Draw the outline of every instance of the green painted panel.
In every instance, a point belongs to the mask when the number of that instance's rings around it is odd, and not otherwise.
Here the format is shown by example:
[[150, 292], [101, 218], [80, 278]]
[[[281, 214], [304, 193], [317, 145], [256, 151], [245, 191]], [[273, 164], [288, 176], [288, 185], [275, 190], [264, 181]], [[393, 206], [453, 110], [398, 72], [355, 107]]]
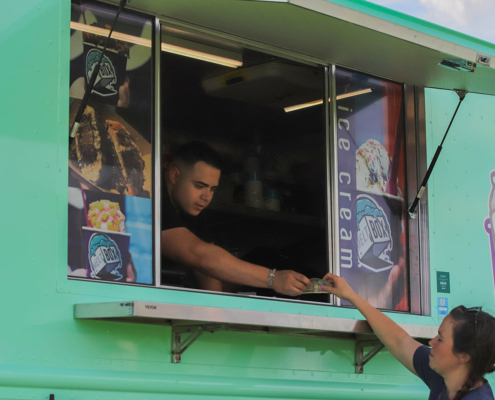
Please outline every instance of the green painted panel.
[[[9, 78], [0, 80], [1, 99], [0, 164], [5, 171], [0, 178], [2, 184], [0, 238], [2, 257], [0, 291], [3, 302], [0, 336], [0, 398], [45, 399], [54, 392], [57, 400], [70, 398], [153, 399], [165, 393], [184, 399], [218, 397], [327, 398], [330, 390], [335, 398], [384, 398], [383, 391], [388, 392], [385, 397], [418, 399], [424, 396], [425, 388], [384, 351], [367, 365], [364, 375], [354, 375], [352, 342], [331, 340], [281, 337], [226, 332], [204, 335], [184, 354], [182, 364], [170, 363], [170, 328], [165, 327], [96, 321], [75, 321], [72, 316], [74, 303], [106, 301], [110, 299], [145, 300], [226, 307], [226, 298], [222, 296], [74, 281], [67, 281], [67, 203], [69, 22], [70, 2], [63, 0], [29, 0], [21, 3], [7, 3], [7, 11], [0, 15], [0, 50], [13, 61], [0, 66], [1, 76]], [[228, 307], [362, 318], [354, 311], [329, 307], [238, 298], [229, 300]]]
[[[490, 172], [495, 169], [495, 163], [492, 150], [495, 146], [495, 97], [479, 95], [468, 94], [462, 104], [446, 140], [440, 157], [429, 182], [428, 193], [430, 224], [430, 265], [432, 288], [432, 313], [437, 314], [437, 297], [447, 297], [450, 309], [460, 304], [468, 306], [483, 306], [484, 310], [495, 316], [493, 261], [491, 251], [491, 238], [485, 229], [485, 222], [489, 215], [488, 201], [491, 189]], [[458, 96], [453, 92], [437, 90], [426, 90], [426, 119], [428, 154], [429, 163], [437, 147], [440, 143], [458, 102]], [[436, 274], [439, 270], [450, 272], [450, 293], [435, 293]], [[495, 378], [493, 374], [487, 378], [493, 384]]]
[[[495, 145], [495, 118], [492, 113], [495, 108], [495, 97], [468, 94], [461, 106], [444, 145], [439, 159], [429, 183], [430, 242], [431, 248], [431, 275], [432, 283], [436, 283], [436, 271], [445, 271], [450, 273], [450, 294], [446, 294], [450, 308], [462, 303], [469, 305], [480, 305], [494, 313], [494, 286], [490, 242], [490, 238], [484, 227], [485, 220], [488, 216], [488, 203], [491, 187], [489, 174], [495, 167], [492, 150]], [[428, 90], [426, 94], [428, 156], [430, 160], [442, 138], [458, 102], [457, 94], [448, 91]], [[432, 304], [436, 304], [436, 292], [432, 292]]]
[[[3, 169], [0, 179], [2, 184], [0, 238], [2, 257], [0, 288], [2, 303], [2, 328], [0, 332], [0, 399], [47, 399], [49, 393], [56, 393], [56, 400], [73, 398], [154, 399], [166, 392], [180, 399], [223, 397], [320, 398], [358, 399], [423, 399], [427, 389], [386, 352], [381, 352], [365, 366], [365, 375], [353, 374], [353, 344], [347, 341], [270, 336], [230, 332], [206, 333], [185, 353], [181, 364], [170, 364], [170, 328], [99, 321], [74, 321], [72, 304], [113, 299], [155, 301], [352, 318], [362, 318], [356, 311], [323, 306], [230, 297], [227, 305], [224, 296], [73, 281], [66, 280], [67, 173], [69, 22], [70, 2], [63, 0], [28, 0], [24, 2], [7, 2], [0, 19], [0, 51], [13, 62], [1, 63], [0, 97], [0, 164]], [[478, 96], [472, 102], [469, 96], [463, 107], [474, 115], [464, 117], [463, 122], [448, 141], [431, 185], [432, 245], [432, 270], [449, 271], [451, 275], [450, 305], [468, 298], [474, 303], [493, 308], [493, 290], [488, 237], [480, 227], [486, 217], [490, 183], [487, 175], [493, 166], [489, 154], [493, 144], [493, 119], [488, 112], [494, 105], [492, 98]], [[428, 113], [432, 127], [429, 132], [429, 150], [433, 149], [447, 116], [441, 114], [455, 106], [455, 98], [448, 93], [428, 91]], [[447, 163], [449, 144], [457, 156], [470, 158], [467, 177], [461, 180], [440, 178], [449, 173], [466, 173], [453, 161]], [[437, 319], [393, 314], [394, 319], [400, 322], [435, 324]]]

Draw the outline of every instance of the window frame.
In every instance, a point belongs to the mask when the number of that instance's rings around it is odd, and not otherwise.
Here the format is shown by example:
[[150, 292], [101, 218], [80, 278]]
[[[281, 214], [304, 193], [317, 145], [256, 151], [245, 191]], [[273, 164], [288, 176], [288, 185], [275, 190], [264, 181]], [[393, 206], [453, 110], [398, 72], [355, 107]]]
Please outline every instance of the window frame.
[[[71, 281], [79, 281], [145, 288], [148, 293], [153, 288], [172, 292], [193, 293], [244, 298], [283, 303], [294, 303], [313, 306], [336, 306], [341, 308], [339, 298], [331, 299], [329, 304], [287, 299], [278, 299], [256, 296], [256, 297], [166, 286], [162, 286], [160, 273], [161, 265], [161, 144], [163, 132], [161, 126], [161, 102], [160, 95], [161, 81], [160, 77], [161, 65], [160, 49], [162, 25], [175, 26], [193, 32], [234, 41], [244, 47], [295, 61], [307, 65], [320, 67], [325, 70], [324, 98], [326, 140], [327, 186], [327, 209], [328, 259], [330, 272], [340, 275], [338, 233], [338, 176], [336, 150], [336, 102], [328, 102], [329, 98], [335, 97], [335, 73], [338, 66], [352, 71], [368, 73], [348, 66], [335, 64], [239, 37], [163, 17], [154, 17], [152, 40], [152, 71], [154, 107], [152, 111], [154, 126], [154, 161], [152, 186], [154, 190], [152, 201], [154, 215], [152, 223], [154, 236], [152, 249], [154, 274], [154, 284], [150, 285], [110, 282], [96, 282], [63, 275], [63, 279], [58, 279], [58, 291], [70, 292]], [[410, 310], [406, 312], [385, 311], [407, 315], [431, 316], [431, 312], [428, 231], [428, 195], [427, 190], [420, 202], [416, 219], [407, 218], [407, 252], [409, 269], [410, 295]], [[407, 200], [409, 205], [416, 195], [419, 179], [427, 170], [424, 88], [399, 82], [403, 87], [405, 106], [405, 145], [407, 188]], [[370, 75], [377, 78], [391, 80], [384, 76]], [[143, 14], [134, 10], [128, 11], [139, 14]]]

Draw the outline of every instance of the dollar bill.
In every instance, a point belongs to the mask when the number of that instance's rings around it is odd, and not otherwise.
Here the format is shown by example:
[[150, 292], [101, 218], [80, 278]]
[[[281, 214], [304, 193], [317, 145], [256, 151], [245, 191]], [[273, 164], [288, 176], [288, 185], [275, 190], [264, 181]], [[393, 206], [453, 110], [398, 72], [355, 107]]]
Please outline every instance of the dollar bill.
[[329, 282], [325, 280], [317, 278], [311, 278], [310, 280], [312, 284], [308, 286], [307, 287], [303, 292], [303, 294], [315, 294], [319, 293], [319, 294], [323, 293], [328, 294], [328, 292], [322, 290], [320, 286], [330, 286]]

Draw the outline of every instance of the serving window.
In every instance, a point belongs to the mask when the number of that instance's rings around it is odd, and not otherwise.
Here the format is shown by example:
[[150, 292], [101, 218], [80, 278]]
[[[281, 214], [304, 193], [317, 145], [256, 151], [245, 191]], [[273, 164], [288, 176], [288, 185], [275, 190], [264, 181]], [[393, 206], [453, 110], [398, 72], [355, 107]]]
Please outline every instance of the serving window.
[[403, 88], [401, 84], [338, 68], [336, 72], [337, 112], [337, 148], [338, 170], [338, 196], [340, 275], [344, 277], [358, 294], [376, 307], [401, 311], [409, 311], [408, 283], [408, 259], [406, 249], [406, 208], [405, 137]]
[[[343, 68], [314, 64], [231, 40], [164, 24], [156, 41], [152, 39], [155, 20], [132, 12], [124, 12], [119, 19], [98, 79], [69, 154], [69, 278], [137, 285], [149, 285], [173, 290], [208, 291], [192, 268], [158, 254], [160, 218], [154, 216], [153, 206], [160, 210], [165, 188], [164, 178], [179, 148], [195, 140], [209, 144], [224, 160], [219, 184], [209, 205], [201, 212], [208, 228], [199, 236], [243, 260], [272, 269], [291, 269], [310, 278], [322, 278], [328, 271], [343, 275], [360, 295], [379, 308], [414, 313], [410, 303], [417, 303], [419, 290], [411, 290], [413, 274], [409, 244], [409, 220], [405, 217], [412, 174], [406, 167], [406, 93], [404, 85]], [[115, 15], [115, 8], [95, 2], [73, 2], [71, 29], [71, 122], [77, 112], [93, 67], [91, 53], [98, 51]], [[339, 305], [326, 293], [304, 294], [295, 298], [278, 294], [272, 290], [238, 284], [221, 286], [225, 294]], [[154, 64], [159, 85], [153, 85]], [[155, 45], [160, 47], [159, 57], [153, 57]], [[159, 90], [159, 102], [152, 101]]]
[[[220, 50], [230, 51], [232, 59], [242, 64], [236, 68], [173, 53], [166, 48], [162, 53], [162, 141], [165, 163], [171, 159], [181, 145], [198, 140], [207, 143], [221, 155], [224, 164], [219, 185], [210, 204], [202, 213], [207, 215], [211, 241], [243, 260], [272, 269], [291, 269], [312, 278], [322, 278], [328, 271], [327, 203], [326, 138], [323, 103], [325, 72], [323, 67], [314, 67], [249, 49], [229, 47], [227, 42]], [[162, 261], [161, 285], [201, 288], [191, 277], [188, 269], [165, 258]], [[236, 285], [229, 289], [234, 292], [267, 297], [283, 297], [272, 290]], [[327, 294], [300, 295], [300, 300], [329, 302]], [[178, 43], [164, 30], [163, 43]], [[195, 48], [199, 43], [184, 39], [180, 45]], [[319, 104], [306, 105], [317, 100]]]

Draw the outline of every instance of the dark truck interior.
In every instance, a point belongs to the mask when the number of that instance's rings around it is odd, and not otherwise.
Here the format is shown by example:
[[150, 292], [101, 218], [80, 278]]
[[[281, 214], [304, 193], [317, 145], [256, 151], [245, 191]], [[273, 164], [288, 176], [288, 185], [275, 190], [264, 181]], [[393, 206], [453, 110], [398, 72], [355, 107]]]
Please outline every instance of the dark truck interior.
[[[162, 51], [162, 141], [165, 153], [173, 154], [181, 145], [193, 140], [200, 140], [208, 143], [222, 156], [224, 163], [220, 185], [210, 205], [206, 210], [215, 243], [241, 259], [270, 268], [295, 270], [310, 278], [323, 276], [328, 272], [327, 211], [326, 137], [322, 104], [288, 112], [283, 108], [323, 99], [324, 69], [301, 64], [244, 48], [242, 52], [243, 66], [235, 69]], [[162, 285], [183, 286], [181, 271], [162, 266]], [[284, 297], [268, 289], [241, 287], [237, 292], [272, 297]], [[258, 187], [262, 187], [262, 199], [259, 193], [247, 193], [246, 180], [252, 178], [254, 170]], [[303, 300], [328, 302], [328, 294], [302, 295]]]

